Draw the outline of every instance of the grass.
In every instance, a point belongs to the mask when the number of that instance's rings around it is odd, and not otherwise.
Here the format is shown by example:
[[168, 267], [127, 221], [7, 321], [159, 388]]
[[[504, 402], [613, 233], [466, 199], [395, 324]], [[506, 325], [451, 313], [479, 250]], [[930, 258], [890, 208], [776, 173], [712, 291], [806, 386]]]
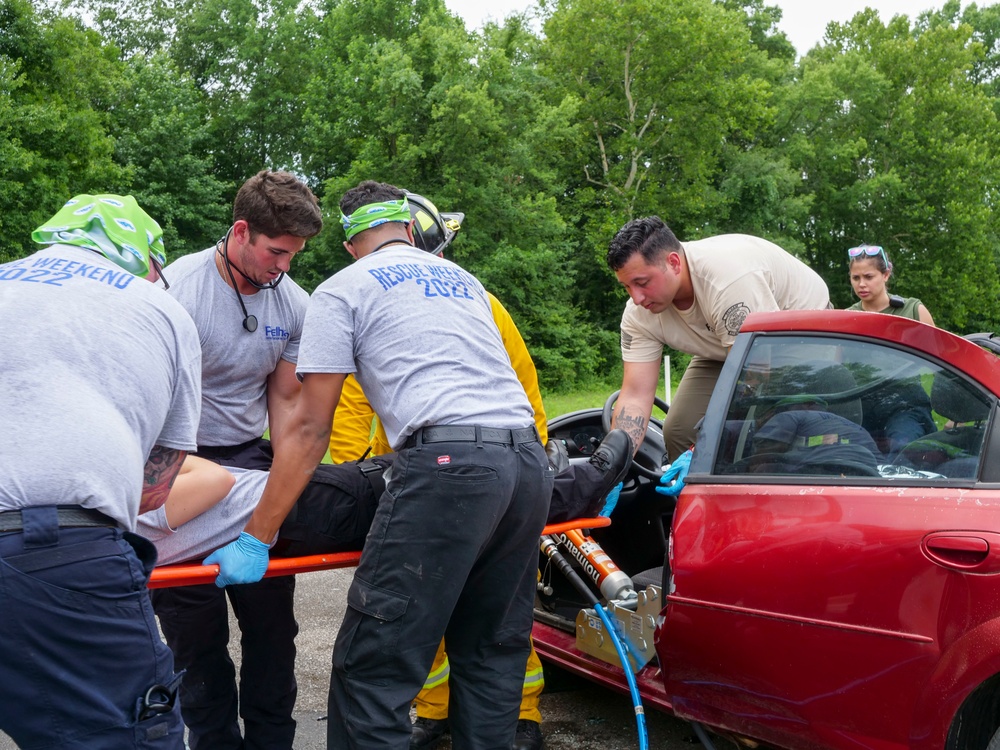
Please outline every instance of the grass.
[[559, 415], [582, 409], [602, 407], [610, 394], [620, 388], [620, 382], [601, 385], [595, 385], [579, 390], [570, 392], [550, 393], [543, 392], [543, 401], [546, 415], [549, 419]]
[[[597, 384], [569, 392], [543, 392], [542, 397], [546, 415], [548, 419], [574, 411], [590, 408], [599, 408], [603, 406], [610, 394], [620, 389], [621, 385], [620, 380], [604, 384]], [[662, 375], [657, 392], [661, 398], [664, 394], [664, 385]], [[676, 383], [672, 386], [676, 389]]]

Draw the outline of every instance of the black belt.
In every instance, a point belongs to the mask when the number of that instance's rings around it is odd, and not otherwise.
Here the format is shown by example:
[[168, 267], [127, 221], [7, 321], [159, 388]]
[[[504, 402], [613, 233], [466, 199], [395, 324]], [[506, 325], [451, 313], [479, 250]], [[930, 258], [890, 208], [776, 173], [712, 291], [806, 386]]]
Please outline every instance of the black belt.
[[517, 429], [508, 429], [474, 426], [449, 425], [445, 426], [430, 426], [421, 428], [409, 436], [404, 445], [408, 449], [424, 443], [459, 442], [484, 442], [511, 445], [523, 443], [541, 442], [535, 426]]
[[227, 459], [247, 449], [261, 441], [262, 438], [257, 437], [236, 445], [224, 446], [205, 446], [199, 445], [197, 450], [192, 455], [210, 460], [221, 459]]
[[[118, 523], [113, 519], [97, 510], [70, 506], [57, 506], [58, 527], [118, 527]], [[22, 515], [20, 510], [0, 512], [0, 532], [23, 531]]]

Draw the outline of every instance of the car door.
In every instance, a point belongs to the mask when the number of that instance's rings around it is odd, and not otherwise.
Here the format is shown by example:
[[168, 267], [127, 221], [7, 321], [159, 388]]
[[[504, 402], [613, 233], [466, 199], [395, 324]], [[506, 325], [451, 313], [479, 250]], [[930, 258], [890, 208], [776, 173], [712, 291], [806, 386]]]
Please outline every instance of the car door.
[[667, 692], [678, 714], [787, 747], [911, 747], [935, 738], [940, 748], [974, 661], [996, 660], [1000, 643], [976, 642], [975, 630], [995, 626], [1000, 610], [1000, 486], [983, 482], [993, 470], [991, 430], [997, 398], [943, 359], [885, 341], [831, 334], [745, 333], [729, 357], [697, 444], [691, 480], [678, 501], [671, 540], [671, 582], [658, 646]]

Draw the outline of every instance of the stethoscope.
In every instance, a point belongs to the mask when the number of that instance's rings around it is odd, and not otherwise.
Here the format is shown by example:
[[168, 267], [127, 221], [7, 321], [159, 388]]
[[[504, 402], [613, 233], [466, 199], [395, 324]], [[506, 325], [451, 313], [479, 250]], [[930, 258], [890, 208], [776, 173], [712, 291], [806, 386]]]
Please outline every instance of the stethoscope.
[[[233, 273], [233, 266], [228, 257], [228, 240], [232, 233], [232, 226], [217, 244], [216, 248], [222, 258], [244, 317], [242, 325], [246, 331], [252, 333], [258, 329], [258, 322], [256, 316], [249, 314], [243, 300]], [[250, 284], [258, 290], [275, 289], [285, 275], [283, 271], [274, 281], [263, 285], [248, 277], [239, 267], [235, 267], [237, 272]], [[222, 250], [217, 247], [221, 242]]]

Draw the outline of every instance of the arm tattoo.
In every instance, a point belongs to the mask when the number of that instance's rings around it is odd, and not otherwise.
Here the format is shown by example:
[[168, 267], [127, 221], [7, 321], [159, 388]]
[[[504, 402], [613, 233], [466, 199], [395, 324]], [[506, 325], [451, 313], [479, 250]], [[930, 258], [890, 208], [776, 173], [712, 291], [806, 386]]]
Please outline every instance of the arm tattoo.
[[624, 431], [631, 437], [633, 445], [633, 455], [637, 452], [645, 437], [647, 423], [648, 419], [638, 414], [627, 414], [623, 406], [616, 416], [614, 422], [615, 427]]
[[142, 497], [139, 512], [142, 513], [157, 509], [165, 503], [170, 490], [183, 462], [186, 452], [156, 445], [151, 451], [144, 469], [144, 477]]

